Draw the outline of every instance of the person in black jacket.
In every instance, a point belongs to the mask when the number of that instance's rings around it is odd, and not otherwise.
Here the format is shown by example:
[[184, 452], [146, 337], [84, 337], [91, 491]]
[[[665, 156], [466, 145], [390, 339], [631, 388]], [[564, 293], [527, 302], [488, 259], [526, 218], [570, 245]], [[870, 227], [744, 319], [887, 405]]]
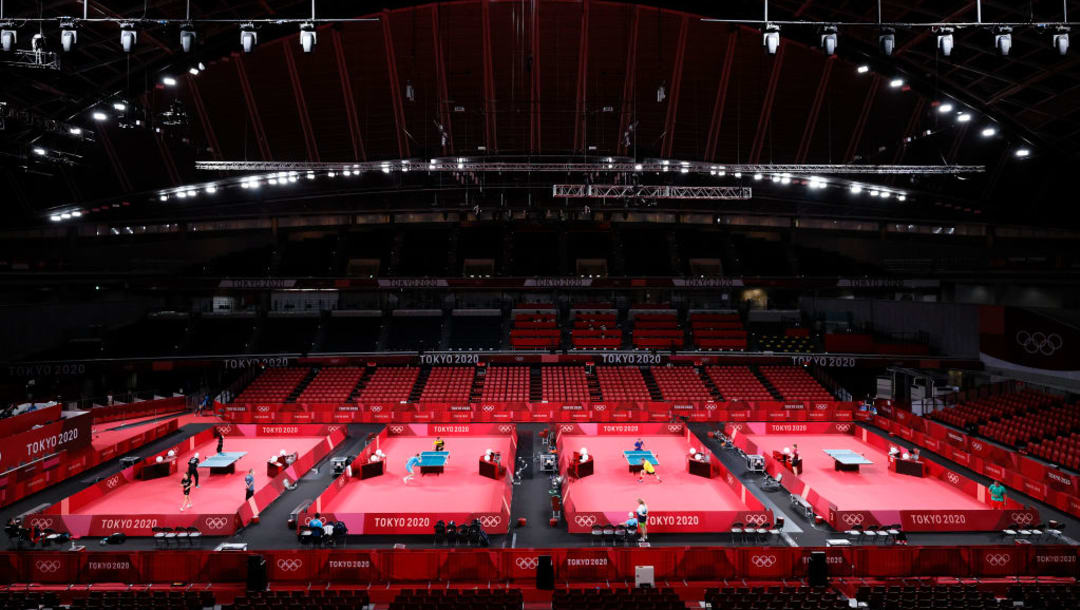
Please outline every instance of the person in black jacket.
[[183, 476], [181, 481], [183, 494], [184, 498], [180, 507], [181, 512], [192, 506], [190, 499], [190, 494], [192, 482], [190, 474]]
[[199, 475], [198, 471], [199, 455], [197, 452], [188, 460], [188, 466], [187, 473], [189, 477], [193, 479], [196, 488], [199, 488]]
[[224, 437], [220, 430], [214, 430], [217, 437], [217, 454], [222, 454], [223, 452]]

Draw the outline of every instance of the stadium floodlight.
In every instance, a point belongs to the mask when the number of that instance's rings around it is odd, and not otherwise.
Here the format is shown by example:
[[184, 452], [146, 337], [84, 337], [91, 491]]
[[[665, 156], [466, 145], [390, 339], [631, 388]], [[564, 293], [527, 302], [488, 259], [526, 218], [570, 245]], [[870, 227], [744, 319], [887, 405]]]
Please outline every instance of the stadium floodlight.
[[180, 42], [182, 50], [186, 53], [191, 51], [196, 41], [197, 35], [193, 24], [189, 23], [184, 23], [180, 29]]
[[995, 47], [1002, 56], [1008, 56], [1012, 43], [1012, 28], [1008, 26], [1001, 26], [995, 29], [994, 43]]
[[950, 27], [942, 27], [937, 38], [937, 47], [944, 57], [950, 57], [954, 44], [954, 38], [953, 36], [954, 28]]
[[0, 22], [0, 48], [2, 48], [4, 52], [10, 52], [14, 47], [17, 41], [17, 32], [14, 28], [15, 26], [14, 22], [8, 21]]
[[257, 33], [253, 23], [249, 22], [241, 25], [241, 30], [240, 35], [241, 45], [245, 53], [251, 53], [257, 43]]
[[65, 52], [69, 52], [73, 47], [77, 41], [77, 32], [75, 22], [69, 20], [61, 21], [60, 27], [61, 37], [61, 46]]
[[1026, 148], [1020, 148], [1015, 151], [1014, 155], [1018, 158], [1025, 158], [1029, 157], [1031, 153], [1030, 149]]
[[943, 114], [948, 113], [952, 111], [954, 107], [951, 103], [945, 102], [938, 107], [938, 112]]
[[869, 72], [870, 68], [869, 66], [864, 64], [857, 67], [857, 73], [860, 74], [864, 74]]
[[769, 55], [775, 55], [779, 47], [780, 41], [780, 28], [777, 24], [765, 24], [763, 35], [763, 44]]
[[78, 127], [70, 127], [69, 130], [69, 134], [72, 135], [77, 136], [82, 134], [82, 129]]
[[112, 105], [115, 110], [121, 113], [127, 111], [127, 105], [123, 102], [118, 101], [113, 103]]
[[45, 38], [42, 33], [37, 33], [32, 36], [30, 45], [32, 51], [37, 52], [44, 52], [46, 49]]
[[311, 53], [316, 45], [317, 39], [317, 34], [313, 23], [308, 22], [301, 24], [299, 38], [302, 49], [306, 53]]
[[1055, 28], [1052, 38], [1052, 46], [1056, 49], [1059, 54], [1063, 56], [1067, 54], [1069, 46], [1069, 35], [1070, 27], [1062, 25]]
[[210, 194], [214, 194], [217, 190], [217, 186], [213, 184], [208, 184], [205, 189], [206, 193]]
[[982, 137], [991, 137], [997, 134], [997, 130], [993, 127], [985, 127], [981, 132]]
[[852, 184], [849, 189], [851, 193], [856, 194], [861, 193], [862, 191], [862, 186], [858, 184]]
[[96, 111], [92, 113], [92, 118], [96, 121], [104, 121], [108, 119], [108, 115], [100, 111]]
[[904, 80], [900, 78], [895, 78], [890, 81], [889, 86], [892, 88], [901, 88], [904, 84]]
[[40, 156], [44, 156], [48, 153], [47, 152], [44, 148], [39, 147], [35, 147], [33, 150], [33, 154]]
[[831, 56], [835, 54], [838, 42], [838, 33], [837, 26], [833, 25], [829, 25], [823, 27], [820, 39], [820, 45], [827, 56]]
[[890, 58], [895, 48], [895, 31], [891, 28], [882, 28], [878, 38], [879, 47], [883, 55]]
[[131, 22], [123, 22], [120, 24], [121, 30], [121, 36], [120, 41], [124, 52], [129, 53], [133, 50], [137, 41], [137, 32], [135, 28], [135, 24]]
[[162, 83], [166, 86], [172, 87], [177, 85], [177, 81], [174, 77], [170, 76], [164, 76], [162, 79]]
[[971, 113], [962, 112], [957, 115], [957, 121], [963, 123], [969, 122], [972, 118]]
[[192, 66], [188, 71], [192, 76], [197, 76], [199, 73], [199, 69], [196, 67]]

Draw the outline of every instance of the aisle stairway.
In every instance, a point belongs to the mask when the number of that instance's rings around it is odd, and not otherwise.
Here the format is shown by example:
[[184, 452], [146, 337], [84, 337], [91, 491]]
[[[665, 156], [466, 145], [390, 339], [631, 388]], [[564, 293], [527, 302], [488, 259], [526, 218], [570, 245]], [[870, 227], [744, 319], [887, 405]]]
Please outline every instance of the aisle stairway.
[[642, 367], [640, 371], [643, 378], [651, 399], [655, 401], [663, 401], [664, 399], [663, 395], [650, 367]]
[[542, 370], [540, 366], [531, 364], [529, 374], [529, 398], [530, 402], [539, 402], [543, 400], [542, 387]]
[[285, 402], [291, 403], [296, 402], [297, 399], [308, 385], [309, 385], [319, 372], [319, 368], [314, 367], [309, 370], [307, 374], [293, 389], [287, 397]]
[[421, 368], [414, 384], [408, 396], [407, 401], [412, 404], [418, 403], [422, 394], [428, 378], [430, 376], [432, 367], [429, 365], [421, 367]]
[[723, 400], [723, 396], [710, 376], [706, 372], [703, 367], [695, 367], [695, 368], [704, 385], [708, 390], [713, 400]]
[[777, 389], [761, 372], [756, 366], [750, 366], [749, 368], [761, 383], [769, 392], [775, 400], [784, 400], [783, 396]]
[[367, 384], [376, 369], [373, 367], [367, 367], [363, 373], [347, 399], [348, 402], [356, 402], [360, 394]]

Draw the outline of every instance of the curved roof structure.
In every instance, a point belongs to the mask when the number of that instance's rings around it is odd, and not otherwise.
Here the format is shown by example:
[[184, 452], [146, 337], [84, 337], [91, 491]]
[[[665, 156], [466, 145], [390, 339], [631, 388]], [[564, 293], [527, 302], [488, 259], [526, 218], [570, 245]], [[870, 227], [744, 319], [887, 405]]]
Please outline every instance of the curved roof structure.
[[[241, 52], [236, 24], [202, 24], [195, 53], [182, 53], [175, 26], [140, 26], [138, 43], [131, 54], [121, 52], [116, 23], [84, 24], [73, 52], [60, 54], [60, 71], [4, 67], [2, 98], [13, 109], [93, 130], [93, 142], [77, 142], [42, 129], [9, 129], [5, 137], [10, 160], [2, 178], [29, 215], [58, 203], [92, 202], [206, 179], [192, 168], [199, 160], [352, 161], [463, 155], [609, 155], [752, 163], [985, 163], [989, 174], [975, 178], [904, 178], [903, 187], [930, 193], [921, 201], [973, 216], [985, 211], [1008, 218], [1018, 197], [1053, 213], [1059, 163], [1073, 157], [1080, 139], [1080, 73], [1074, 56], [1061, 57], [1037, 29], [1018, 29], [1009, 57], [998, 56], [989, 32], [974, 27], [958, 30], [951, 58], [942, 57], [928, 28], [900, 29], [892, 59], [878, 54], [876, 27], [841, 27], [837, 56], [825, 56], [812, 26], [783, 26], [783, 42], [775, 55], [765, 54], [757, 27], [707, 21], [711, 18], [760, 19], [761, 2], [639, 4], [598, 0], [463, 0], [383, 8], [381, 3], [318, 2], [319, 17], [368, 17], [372, 20], [319, 25], [314, 51], [302, 53], [295, 25], [259, 24], [259, 43], [251, 54]], [[770, 19], [874, 23], [874, 3], [778, 0], [770, 2]], [[202, 19], [303, 18], [311, 8], [307, 2], [232, 2], [192, 1], [191, 16]], [[883, 2], [885, 21], [965, 21], [974, 19], [974, 1]], [[183, 19], [186, 3], [168, 0], [150, 6], [126, 1], [89, 3], [90, 15]], [[59, 1], [6, 17], [80, 15], [82, 3]], [[985, 20], [1030, 20], [1030, 12], [994, 3], [983, 6]], [[1052, 3], [1036, 2], [1036, 18], [1061, 19]], [[1014, 156], [1018, 147], [1030, 149], [1039, 166]], [[46, 39], [56, 48], [56, 26], [45, 26]], [[53, 159], [52, 150], [71, 150], [72, 160]], [[21, 28], [21, 45], [36, 25]], [[50, 152], [41, 159], [33, 153], [38, 146]], [[92, 121], [96, 109], [109, 119]], [[122, 100], [126, 114], [111, 107]]]

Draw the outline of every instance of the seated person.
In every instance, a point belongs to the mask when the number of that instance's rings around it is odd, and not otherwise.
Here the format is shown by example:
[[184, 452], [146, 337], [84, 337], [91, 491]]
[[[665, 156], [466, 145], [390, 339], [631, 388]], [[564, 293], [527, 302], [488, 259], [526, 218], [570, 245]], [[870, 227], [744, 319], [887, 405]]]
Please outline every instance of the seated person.
[[896, 458], [899, 454], [900, 453], [899, 449], [895, 446], [890, 446], [889, 453], [889, 457], [894, 458]]
[[433, 444], [434, 448], [434, 451], [444, 451], [445, 443], [441, 438], [442, 437], [437, 437]]
[[378, 453], [376, 452], [377, 453], [372, 453], [369, 458], [369, 462], [372, 463], [379, 462], [381, 459]]
[[587, 449], [583, 447], [580, 452], [580, 462], [583, 463], [587, 462], [590, 458], [587, 452]]
[[487, 462], [489, 462], [493, 461], [493, 450], [489, 448], [490, 449], [486, 449], [483, 459]]
[[632, 511], [628, 513], [628, 519], [622, 524], [629, 530], [637, 531], [637, 515]]

